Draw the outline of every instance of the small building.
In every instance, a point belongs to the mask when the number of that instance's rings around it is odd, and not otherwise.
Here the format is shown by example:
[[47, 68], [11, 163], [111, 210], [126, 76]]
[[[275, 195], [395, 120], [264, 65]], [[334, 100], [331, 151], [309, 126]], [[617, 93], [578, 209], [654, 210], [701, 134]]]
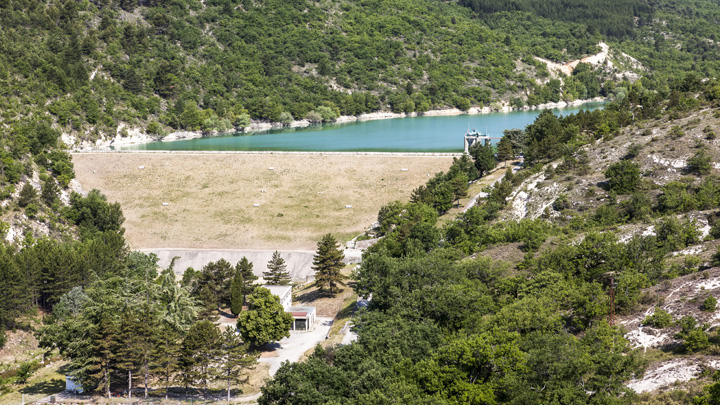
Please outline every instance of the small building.
[[292, 315], [293, 319], [293, 324], [290, 330], [297, 331], [304, 331], [311, 330], [315, 322], [316, 316], [316, 307], [291, 306], [287, 311]]
[[289, 312], [290, 307], [292, 307], [292, 286], [286, 285], [262, 285], [261, 287], [268, 289], [272, 294], [280, 298], [280, 302], [286, 312]]
[[261, 287], [268, 289], [272, 294], [280, 298], [280, 302], [283, 307], [284, 311], [291, 314], [294, 320], [292, 325], [291, 330], [296, 331], [306, 331], [311, 330], [316, 320], [316, 307], [292, 306], [292, 286], [262, 285]]

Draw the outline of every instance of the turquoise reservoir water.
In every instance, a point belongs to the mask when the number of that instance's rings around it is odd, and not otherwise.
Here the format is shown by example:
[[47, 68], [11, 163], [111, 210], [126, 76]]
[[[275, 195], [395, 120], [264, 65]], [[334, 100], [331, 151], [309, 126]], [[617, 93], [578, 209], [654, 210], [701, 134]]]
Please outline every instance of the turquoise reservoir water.
[[[165, 142], [158, 142], [129, 146], [121, 149], [145, 150], [238, 151], [366, 151], [389, 152], [462, 152], [464, 135], [468, 129], [474, 129], [495, 136], [501, 136], [504, 129], [523, 128], [534, 121], [540, 110], [472, 115], [400, 118], [282, 130], [251, 134], [233, 134], [179, 141]], [[604, 103], [589, 103], [578, 107], [554, 110], [558, 114], [566, 115], [577, 112], [582, 109], [592, 110], [603, 107]]]

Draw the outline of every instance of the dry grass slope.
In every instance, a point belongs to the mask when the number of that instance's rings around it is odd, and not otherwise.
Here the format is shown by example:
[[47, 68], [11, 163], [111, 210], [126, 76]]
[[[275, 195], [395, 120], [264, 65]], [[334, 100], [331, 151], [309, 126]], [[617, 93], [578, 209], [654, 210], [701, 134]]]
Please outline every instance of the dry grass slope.
[[171, 247], [194, 248], [313, 249], [323, 234], [331, 232], [342, 241], [363, 232], [375, 220], [380, 206], [395, 200], [406, 201], [415, 187], [426, 182], [429, 174], [447, 170], [453, 159], [447, 156], [341, 155], [236, 154], [74, 154], [73, 159], [78, 179], [85, 190], [97, 188], [107, 195], [109, 200], [120, 202], [126, 217], [125, 227], [127, 239], [133, 248], [164, 248]]

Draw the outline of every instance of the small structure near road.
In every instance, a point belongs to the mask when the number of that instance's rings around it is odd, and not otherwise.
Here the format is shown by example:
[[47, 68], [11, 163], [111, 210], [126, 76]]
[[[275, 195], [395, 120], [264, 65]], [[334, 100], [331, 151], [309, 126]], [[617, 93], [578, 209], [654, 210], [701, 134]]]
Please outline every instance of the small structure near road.
[[294, 306], [292, 304], [292, 286], [286, 285], [261, 285], [261, 287], [268, 289], [272, 294], [280, 298], [280, 302], [283, 307], [284, 311], [290, 313], [293, 318], [292, 331], [307, 331], [312, 330], [316, 320], [316, 307]]
[[311, 330], [315, 323], [316, 317], [316, 307], [292, 306], [288, 311], [293, 317], [293, 324], [291, 330], [296, 331], [306, 331]]

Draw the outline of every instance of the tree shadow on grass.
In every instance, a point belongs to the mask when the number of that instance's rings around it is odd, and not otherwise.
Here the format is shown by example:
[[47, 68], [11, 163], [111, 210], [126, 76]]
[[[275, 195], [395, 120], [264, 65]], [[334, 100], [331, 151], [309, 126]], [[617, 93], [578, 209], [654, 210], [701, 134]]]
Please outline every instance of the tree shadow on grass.
[[39, 394], [50, 395], [59, 393], [65, 390], [65, 381], [59, 378], [55, 378], [55, 379], [33, 383], [19, 390], [21, 393], [29, 395], [35, 395]]
[[301, 294], [296, 297], [297, 301], [305, 303], [309, 303], [323, 298], [334, 298], [343, 293], [346, 288], [350, 288], [348, 283], [347, 287], [340, 286], [336, 287], [336, 290], [331, 294], [329, 290], [323, 291], [316, 289]]
[[318, 289], [314, 289], [303, 293], [297, 296], [296, 299], [298, 302], [307, 303], [315, 301], [321, 298], [323, 298], [330, 296], [324, 292], [322, 292]]

